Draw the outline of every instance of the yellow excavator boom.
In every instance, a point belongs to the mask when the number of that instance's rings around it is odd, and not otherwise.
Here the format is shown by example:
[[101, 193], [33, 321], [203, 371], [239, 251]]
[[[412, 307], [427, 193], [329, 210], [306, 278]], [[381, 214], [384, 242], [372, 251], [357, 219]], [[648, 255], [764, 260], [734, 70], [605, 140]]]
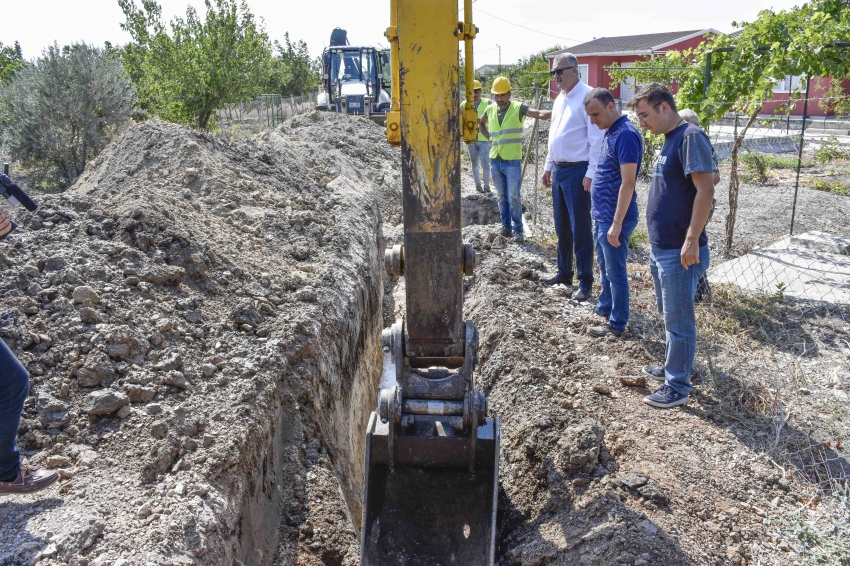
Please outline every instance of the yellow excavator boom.
[[[463, 277], [474, 274], [475, 250], [461, 241], [460, 140], [477, 141], [477, 115], [472, 100], [472, 42], [478, 32], [471, 20], [471, 0], [464, 1], [464, 21], [457, 20], [457, 0], [391, 0], [391, 15], [388, 33], [394, 75], [392, 105], [387, 117], [387, 139], [401, 146], [404, 219], [404, 242], [385, 251], [386, 271], [393, 277], [406, 277], [406, 316], [384, 331], [383, 342], [385, 362], [378, 407], [371, 417], [366, 433], [366, 472], [360, 555], [364, 566], [381, 565], [490, 565], [494, 564], [499, 452], [499, 419], [487, 418], [486, 396], [475, 387], [474, 370], [478, 357], [478, 331], [471, 321], [463, 321]], [[460, 110], [458, 42], [464, 41], [466, 69], [466, 105]]]

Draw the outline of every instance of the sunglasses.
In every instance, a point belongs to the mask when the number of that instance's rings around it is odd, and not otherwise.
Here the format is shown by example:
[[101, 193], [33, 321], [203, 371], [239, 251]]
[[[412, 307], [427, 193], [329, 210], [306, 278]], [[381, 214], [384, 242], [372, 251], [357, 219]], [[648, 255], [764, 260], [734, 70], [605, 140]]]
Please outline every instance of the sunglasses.
[[575, 66], [571, 66], [569, 67], [568, 67], [552, 70], [548, 73], [553, 77], [556, 76], [560, 76], [563, 72], [563, 71], [575, 68]]

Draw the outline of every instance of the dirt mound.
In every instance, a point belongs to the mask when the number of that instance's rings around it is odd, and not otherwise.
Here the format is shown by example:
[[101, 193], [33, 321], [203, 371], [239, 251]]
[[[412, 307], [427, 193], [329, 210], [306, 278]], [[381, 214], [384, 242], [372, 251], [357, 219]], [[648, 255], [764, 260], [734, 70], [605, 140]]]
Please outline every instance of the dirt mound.
[[[31, 464], [62, 468], [63, 483], [45, 496], [22, 498], [0, 508], [1, 532], [18, 534], [0, 537], [0, 562], [28, 561], [38, 554], [43, 562], [136, 563], [268, 563], [280, 540], [308, 542], [279, 552], [282, 560], [322, 561], [326, 535], [317, 528], [322, 521], [337, 525], [333, 551], [341, 559], [347, 554], [343, 540], [356, 543], [348, 510], [358, 519], [363, 460], [360, 433], [375, 402], [380, 366], [382, 235], [376, 196], [393, 191], [392, 148], [375, 149], [380, 128], [364, 120], [353, 124], [344, 117], [318, 114], [300, 117], [256, 139], [232, 144], [155, 119], [133, 127], [92, 163], [75, 185], [63, 195], [41, 197], [38, 212], [18, 216], [23, 227], [0, 247], [0, 332], [32, 374], [32, 389], [23, 414], [21, 445]], [[361, 168], [364, 156], [373, 167]], [[387, 215], [394, 209], [385, 197]]]

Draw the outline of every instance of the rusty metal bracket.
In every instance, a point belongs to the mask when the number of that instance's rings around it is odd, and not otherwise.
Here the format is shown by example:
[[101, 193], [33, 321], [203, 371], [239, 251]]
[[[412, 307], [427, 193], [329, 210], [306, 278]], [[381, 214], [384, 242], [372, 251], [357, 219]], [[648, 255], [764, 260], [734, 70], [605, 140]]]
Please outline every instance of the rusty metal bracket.
[[386, 273], [392, 278], [395, 279], [404, 275], [404, 244], [398, 244], [391, 247], [386, 248], [384, 257]]
[[466, 243], [468, 244], [463, 244], [463, 254], [462, 271], [464, 276], [472, 276], [476, 267], [477, 257], [473, 244]]

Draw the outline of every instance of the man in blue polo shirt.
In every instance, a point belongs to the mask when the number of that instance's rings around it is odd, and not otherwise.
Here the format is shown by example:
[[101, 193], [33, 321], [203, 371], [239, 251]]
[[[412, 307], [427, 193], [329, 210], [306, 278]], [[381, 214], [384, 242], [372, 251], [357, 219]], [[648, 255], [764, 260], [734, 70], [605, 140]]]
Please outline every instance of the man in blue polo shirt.
[[625, 329], [629, 316], [629, 287], [626, 265], [629, 238], [638, 222], [638, 210], [635, 191], [635, 185], [642, 158], [642, 136], [628, 118], [617, 111], [612, 94], [604, 88], [594, 88], [585, 97], [583, 103], [590, 122], [602, 130], [607, 130], [604, 136], [595, 175], [591, 184], [592, 216], [594, 223], [593, 234], [602, 287], [596, 306], [596, 313], [609, 319], [606, 325], [588, 327], [588, 334], [595, 337], [603, 337], [609, 335], [620, 336]]
[[665, 86], [659, 83], [650, 83], [639, 90], [629, 103], [642, 123], [655, 135], [664, 134], [665, 138], [655, 169], [648, 197], [646, 216], [651, 247], [650, 260], [658, 308], [664, 318], [666, 334], [666, 354], [664, 367], [646, 366], [644, 372], [664, 384], [652, 394], [645, 397], [644, 402], [657, 408], [668, 408], [687, 403], [691, 388], [690, 377], [696, 349], [696, 330], [694, 300], [699, 278], [709, 267], [709, 253], [705, 228], [714, 196], [712, 147], [706, 134], [699, 128], [688, 123], [678, 114], [673, 96]]

